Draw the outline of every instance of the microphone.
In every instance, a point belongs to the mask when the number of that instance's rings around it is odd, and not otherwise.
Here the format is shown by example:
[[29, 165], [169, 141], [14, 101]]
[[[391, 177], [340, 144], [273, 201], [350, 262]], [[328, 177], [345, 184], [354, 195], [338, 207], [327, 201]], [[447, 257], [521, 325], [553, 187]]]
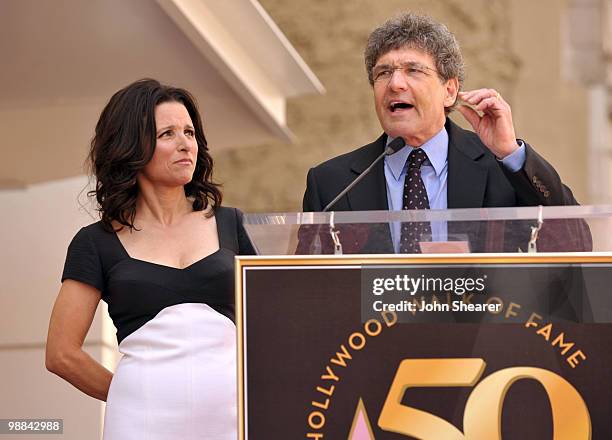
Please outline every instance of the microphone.
[[343, 197], [346, 194], [369, 173], [378, 162], [385, 156], [394, 154], [406, 145], [405, 140], [401, 137], [397, 137], [386, 147], [382, 154], [381, 154], [352, 182], [342, 191], [329, 203], [325, 207], [322, 212], [326, 212], [337, 203], [339, 199]]

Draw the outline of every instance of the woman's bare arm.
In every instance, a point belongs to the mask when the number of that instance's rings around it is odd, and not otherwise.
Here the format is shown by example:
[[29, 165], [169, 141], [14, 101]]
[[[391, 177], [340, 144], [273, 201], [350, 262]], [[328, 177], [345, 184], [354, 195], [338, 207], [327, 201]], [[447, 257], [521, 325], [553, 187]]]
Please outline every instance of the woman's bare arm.
[[112, 373], [95, 360], [82, 349], [83, 343], [92, 322], [96, 309], [101, 297], [100, 291], [89, 285], [75, 280], [67, 279], [63, 283], [55, 303], [50, 320], [46, 349], [46, 368], [64, 379], [83, 392], [105, 402], [112, 377]]

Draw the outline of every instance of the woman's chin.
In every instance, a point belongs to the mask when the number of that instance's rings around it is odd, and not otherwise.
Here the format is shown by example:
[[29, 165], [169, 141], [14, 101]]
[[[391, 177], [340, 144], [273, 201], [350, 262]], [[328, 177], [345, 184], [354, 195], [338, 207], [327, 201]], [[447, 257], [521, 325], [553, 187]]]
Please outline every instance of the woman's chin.
[[182, 177], [177, 177], [170, 179], [165, 180], [156, 182], [153, 182], [154, 186], [173, 187], [179, 188], [184, 186], [188, 184], [192, 181], [192, 176], [180, 176]]
[[188, 184], [192, 181], [193, 175], [193, 173], [185, 173], [185, 174], [177, 176], [174, 182], [176, 186], [184, 186]]

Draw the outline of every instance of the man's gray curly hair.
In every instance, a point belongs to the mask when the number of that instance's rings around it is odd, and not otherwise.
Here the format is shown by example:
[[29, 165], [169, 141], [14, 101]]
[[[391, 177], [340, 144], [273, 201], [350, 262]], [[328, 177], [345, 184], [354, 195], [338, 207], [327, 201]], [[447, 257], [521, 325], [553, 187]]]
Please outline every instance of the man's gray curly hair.
[[[417, 49], [429, 54], [433, 59], [439, 75], [444, 82], [452, 78], [458, 78], [460, 91], [464, 80], [464, 63], [459, 45], [455, 37], [444, 24], [438, 22], [427, 16], [423, 16], [412, 13], [406, 13], [389, 20], [374, 30], [369, 36], [364, 54], [367, 73], [370, 84], [374, 84], [372, 71], [376, 63], [381, 56], [394, 49], [408, 48]], [[453, 108], [447, 108], [448, 112]]]

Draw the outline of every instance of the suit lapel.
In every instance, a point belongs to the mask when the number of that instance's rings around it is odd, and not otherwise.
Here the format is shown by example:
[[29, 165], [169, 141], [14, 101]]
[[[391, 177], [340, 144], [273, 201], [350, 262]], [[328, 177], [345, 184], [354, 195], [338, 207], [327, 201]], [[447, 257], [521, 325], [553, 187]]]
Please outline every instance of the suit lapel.
[[[487, 168], [480, 164], [478, 160], [484, 155], [483, 147], [473, 133], [465, 131], [447, 118], [446, 128], [449, 135], [448, 161], [447, 204], [448, 209], [461, 208], [475, 208], [483, 206], [488, 174]], [[376, 210], [388, 210], [387, 193], [384, 172], [384, 163], [382, 159], [367, 176], [349, 192], [347, 196], [350, 209], [355, 211]], [[356, 159], [351, 166], [351, 171], [355, 174], [355, 178], [369, 166], [383, 150], [387, 136], [383, 134], [375, 141], [367, 146], [365, 153]]]
[[[366, 177], [360, 182], [347, 194], [350, 210], [356, 211], [377, 210], [388, 210], [387, 193], [384, 172], [384, 160], [380, 160]], [[387, 136], [383, 134], [375, 141], [367, 146], [363, 155], [356, 159], [351, 166], [351, 171], [355, 174], [354, 179], [361, 173], [383, 152]]]
[[448, 119], [446, 126], [449, 136], [448, 163], [447, 202], [448, 209], [461, 208], [477, 208], [483, 206], [488, 170], [477, 161], [484, 155], [483, 146], [478, 144], [475, 137], [459, 127]]

